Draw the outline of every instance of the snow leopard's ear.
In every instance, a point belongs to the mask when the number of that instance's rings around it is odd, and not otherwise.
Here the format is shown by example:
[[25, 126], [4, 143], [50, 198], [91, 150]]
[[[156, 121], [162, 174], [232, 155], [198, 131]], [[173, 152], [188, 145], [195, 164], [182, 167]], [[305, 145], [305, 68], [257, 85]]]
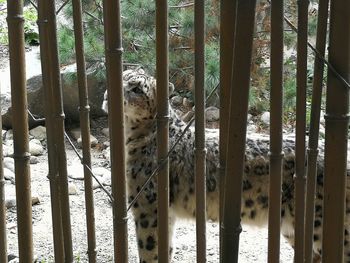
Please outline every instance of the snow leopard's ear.
[[175, 88], [173, 83], [169, 82], [169, 96], [172, 95], [173, 91], [174, 93]]

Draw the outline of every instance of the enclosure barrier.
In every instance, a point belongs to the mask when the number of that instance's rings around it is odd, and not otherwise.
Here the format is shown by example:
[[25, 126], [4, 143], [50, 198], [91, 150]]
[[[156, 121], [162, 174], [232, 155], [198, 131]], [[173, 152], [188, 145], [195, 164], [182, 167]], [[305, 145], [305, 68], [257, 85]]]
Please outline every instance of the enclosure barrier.
[[223, 242], [223, 237], [225, 234], [225, 229], [223, 223], [224, 192], [225, 185], [226, 163], [226, 152], [227, 148], [229, 115], [230, 99], [230, 95], [232, 84], [232, 69], [233, 57], [234, 37], [236, 18], [236, 4], [237, 0], [221, 0], [220, 3], [221, 6], [220, 11], [220, 81], [220, 113], [219, 148], [220, 168], [219, 166], [220, 174], [220, 192], [219, 190], [220, 198], [219, 217], [220, 231], [220, 262], [223, 262], [222, 252]]
[[[0, 262], [8, 263], [7, 262], [7, 244], [6, 225], [6, 218], [5, 197], [5, 182], [4, 175], [3, 162], [0, 162]], [[3, 149], [2, 144], [3, 140], [1, 135], [0, 140], [0, 160], [3, 160]], [[2, 118], [0, 115], [0, 123], [2, 123]], [[0, 106], [0, 113], [1, 111], [1, 104]], [[0, 88], [0, 93], [1, 91], [1, 86]]]
[[[295, 262], [312, 262], [312, 250], [316, 168], [323, 71], [324, 62], [328, 67], [328, 83], [326, 125], [324, 216], [323, 262], [343, 262], [344, 219], [347, 152], [349, 94], [350, 24], [346, 11], [350, 9], [350, 4], [345, 0], [334, 0], [331, 5], [329, 62], [324, 59], [328, 12], [328, 0], [319, 0], [318, 28], [316, 50], [307, 40], [307, 1], [298, 1], [298, 41], [296, 161], [296, 197]], [[221, 83], [220, 166], [221, 181], [220, 201], [220, 262], [238, 262], [242, 182], [250, 75], [250, 64], [256, 0], [243, 0], [231, 1], [221, 0], [220, 79]], [[54, 1], [38, 0], [39, 26], [46, 116], [55, 262], [72, 262], [73, 258], [68, 195], [66, 157], [64, 145], [64, 119], [56, 33], [56, 15], [69, 1], [64, 2], [56, 13]], [[109, 126], [111, 138], [112, 199], [113, 208], [114, 262], [128, 262], [127, 212], [139, 195], [126, 207], [123, 104], [122, 75], [122, 47], [120, 9], [120, 1], [103, 0], [106, 54], [107, 82], [109, 98]], [[33, 258], [28, 133], [23, 30], [23, 1], [8, 1], [8, 14], [14, 132], [14, 157], [16, 164], [16, 189], [17, 201], [19, 254], [21, 262], [32, 262]], [[168, 1], [157, 0], [156, 6], [157, 48], [158, 166], [140, 190], [158, 173], [158, 222], [159, 262], [169, 262], [168, 210], [169, 206], [169, 155], [193, 122], [193, 117], [175, 144], [168, 149], [169, 92], [168, 53]], [[271, 180], [269, 202], [269, 247], [268, 262], [279, 262], [281, 195], [282, 142], [283, 24], [283, 1], [271, 0], [271, 81], [270, 172]], [[195, 4], [195, 71], [196, 139], [195, 143], [196, 169], [197, 262], [206, 262], [205, 218], [205, 182], [204, 83], [204, 1], [197, 0]], [[96, 262], [96, 245], [91, 167], [89, 110], [84, 57], [81, 0], [73, 0], [73, 14], [76, 44], [80, 115], [83, 145], [83, 158], [78, 154], [84, 166], [88, 252], [89, 262]], [[307, 45], [316, 53], [309, 143], [308, 147], [307, 188], [305, 193], [305, 110]], [[0, 262], [7, 262], [5, 217], [4, 212], [4, 176], [0, 164]], [[287, 20], [288, 24], [295, 30], [294, 26]]]
[[49, 174], [52, 208], [54, 238], [55, 254], [55, 260], [58, 262], [73, 262], [72, 239], [68, 190], [67, 164], [64, 140], [64, 116], [62, 100], [62, 91], [58, 53], [56, 27], [56, 12], [55, 1], [38, 0], [38, 19], [40, 42], [40, 48], [42, 71], [45, 105], [47, 136], [49, 167]]
[[296, 3], [298, 3], [298, 22], [297, 45], [297, 86], [296, 109], [295, 154], [295, 229], [294, 233], [295, 239], [294, 245], [295, 253], [294, 255], [296, 263], [304, 262], [304, 240], [305, 210], [305, 186], [306, 182], [305, 169], [305, 148], [306, 120], [306, 97], [307, 75], [307, 56], [308, 8], [309, 0], [301, 0]]
[[89, 113], [90, 109], [88, 99], [88, 94], [84, 52], [83, 35], [82, 10], [82, 5], [81, 0], [72, 0], [75, 43], [76, 58], [79, 96], [79, 101], [80, 123], [82, 143], [83, 159], [82, 163], [84, 166], [84, 188], [85, 192], [86, 214], [87, 235], [88, 249], [88, 257], [90, 263], [96, 263], [96, 241], [95, 226], [94, 205], [92, 181], [92, 178], [90, 174], [91, 168], [91, 158], [90, 147], [91, 143], [90, 138], [90, 122]]
[[[320, 115], [323, 82], [324, 62], [316, 55], [314, 65], [314, 73], [312, 91], [312, 97], [310, 123], [309, 139], [307, 153], [307, 182], [306, 201], [305, 224], [305, 262], [312, 262], [313, 250], [313, 234], [315, 211], [315, 197], [317, 169], [318, 143], [319, 137]], [[327, 35], [327, 26], [328, 14], [329, 0], [320, 0], [318, 10], [317, 32], [316, 45], [316, 49], [323, 58], [325, 55], [325, 51]]]
[[168, 0], [156, 0], [156, 66], [157, 88], [157, 151], [158, 165], [163, 159], [164, 161], [158, 173], [158, 207], [157, 212], [158, 220], [158, 260], [165, 263], [169, 262], [169, 178], [169, 163], [167, 155], [169, 147], [169, 106], [168, 102], [169, 94], [169, 57], [168, 52], [169, 48], [168, 33]]
[[[347, 210], [345, 206], [345, 191], [347, 188], [347, 146], [349, 123], [349, 91], [329, 68], [328, 73], [326, 114], [325, 115], [326, 126], [325, 145], [325, 165], [324, 194], [323, 235], [328, 238], [323, 238], [322, 247], [322, 259], [324, 263], [339, 262], [343, 262], [344, 256], [343, 245], [348, 245], [344, 239], [344, 211]], [[329, 62], [349, 83], [350, 77], [350, 17], [347, 13], [350, 8], [350, 1], [333, 1], [331, 3], [330, 14], [329, 53]]]
[[13, 117], [14, 160], [15, 164], [16, 196], [18, 237], [19, 257], [25, 262], [32, 262], [33, 258], [32, 216], [31, 205], [31, 180], [29, 158], [30, 160], [29, 147], [28, 118], [27, 113], [26, 79], [25, 66], [25, 53], [24, 30], [23, 5], [23, 1], [16, 1], [12, 3], [8, 2], [8, 15], [7, 19], [8, 25], [10, 65], [11, 93], [11, 98]]
[[124, 263], [128, 262], [128, 238], [126, 200], [125, 159], [124, 115], [122, 69], [122, 54], [123, 50], [122, 46], [120, 8], [120, 1], [110, 0], [103, 0], [103, 10], [105, 37], [105, 47], [106, 63], [107, 81], [108, 97], [109, 101], [108, 106], [108, 110], [109, 114], [108, 119], [110, 139], [110, 146], [111, 152], [110, 156], [111, 164], [111, 171], [113, 202], [113, 223], [114, 245], [114, 261]]
[[271, 54], [270, 61], [271, 65], [270, 82], [271, 80], [270, 89], [270, 151], [269, 155], [270, 167], [269, 210], [268, 231], [268, 262], [272, 263], [276, 263], [280, 262], [280, 246], [281, 202], [282, 172], [283, 157], [282, 144], [283, 137], [282, 132], [283, 126], [283, 73], [284, 25], [283, 21], [284, 1], [282, 0], [271, 0]]
[[204, 113], [205, 107], [205, 61], [204, 53], [205, 25], [205, 0], [196, 0], [195, 3], [194, 13], [195, 33], [195, 93], [194, 91], [195, 99], [195, 161], [195, 183], [196, 205], [196, 229], [197, 251], [197, 262], [206, 262], [206, 179], [206, 158], [205, 135], [205, 117]]
[[222, 251], [223, 262], [237, 262], [239, 249], [239, 235], [242, 230], [240, 222], [242, 187], [242, 180], [244, 163], [247, 120], [250, 79], [250, 71], [252, 52], [252, 45], [254, 29], [256, 0], [237, 0], [236, 26], [233, 55], [232, 80], [232, 84], [230, 100], [230, 108], [228, 136], [224, 197], [223, 219], [222, 224], [224, 228], [223, 244]]

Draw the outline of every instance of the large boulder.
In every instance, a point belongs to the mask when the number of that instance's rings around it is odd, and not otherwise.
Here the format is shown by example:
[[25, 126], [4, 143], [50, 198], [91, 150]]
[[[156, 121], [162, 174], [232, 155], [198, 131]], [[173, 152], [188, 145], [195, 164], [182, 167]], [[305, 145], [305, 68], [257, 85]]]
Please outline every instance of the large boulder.
[[[77, 78], [74, 67], [71, 67], [71, 69], [61, 73], [64, 112], [66, 120], [70, 122], [79, 122], [79, 92], [77, 82]], [[87, 71], [87, 77], [88, 93], [90, 109], [90, 117], [97, 117], [105, 115], [104, 111], [101, 110], [101, 106], [103, 101], [103, 95], [106, 88], [105, 79], [101, 75], [103, 74], [96, 74], [96, 69]], [[45, 117], [45, 103], [42, 84], [42, 75], [37, 75], [27, 80], [27, 93], [28, 107], [32, 114], [38, 119]], [[2, 94], [1, 98], [2, 114], [2, 123], [4, 128], [8, 129], [12, 128], [12, 122], [11, 99], [9, 94]], [[28, 115], [30, 129], [31, 128], [43, 124], [43, 121], [36, 121]]]

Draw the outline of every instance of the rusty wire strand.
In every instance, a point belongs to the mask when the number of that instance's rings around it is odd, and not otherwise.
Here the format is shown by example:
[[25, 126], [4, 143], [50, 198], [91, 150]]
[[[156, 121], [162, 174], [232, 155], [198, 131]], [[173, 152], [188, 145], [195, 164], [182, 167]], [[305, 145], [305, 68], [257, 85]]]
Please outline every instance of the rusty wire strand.
[[56, 12], [56, 15], [58, 15], [63, 8], [71, 1], [69, 0], [66, 1], [60, 6]]
[[32, 0], [28, 0], [28, 1], [38, 12], [38, 7], [37, 6]]
[[[184, 129], [173, 145], [172, 145], [164, 159], [161, 160], [158, 165], [152, 173], [146, 180], [143, 184], [140, 190], [136, 195], [135, 197], [130, 203], [127, 209], [128, 212], [130, 209], [138, 199], [140, 195], [146, 187], [150, 181], [159, 171], [166, 162], [170, 155], [188, 130], [192, 124], [195, 120], [195, 116], [193, 116]], [[205, 103], [209, 102], [208, 101], [216, 91], [220, 85], [220, 83], [218, 83], [211, 91], [209, 95], [207, 97]]]
[[[80, 154], [70, 138], [66, 132], [64, 132], [64, 134], [71, 147], [72, 147], [77, 156], [80, 160], [82, 165], [87, 168], [90, 174], [95, 180], [99, 185], [104, 192], [106, 193], [109, 198], [111, 203], [115, 202], [111, 194], [103, 185], [97, 178], [97, 177], [93, 172], [89, 166], [85, 164], [83, 158]], [[37, 118], [31, 113], [29, 109], [27, 110], [28, 114], [32, 117], [34, 121], [45, 121], [45, 118]]]

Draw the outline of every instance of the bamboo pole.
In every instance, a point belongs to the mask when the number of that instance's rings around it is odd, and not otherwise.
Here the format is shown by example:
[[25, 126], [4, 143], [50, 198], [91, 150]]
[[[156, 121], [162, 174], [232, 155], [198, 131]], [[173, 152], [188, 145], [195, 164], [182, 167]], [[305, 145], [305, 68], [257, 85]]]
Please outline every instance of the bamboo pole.
[[11, 96], [12, 109], [13, 113], [12, 122], [13, 126], [14, 148], [15, 173], [16, 185], [16, 195], [17, 217], [18, 235], [19, 259], [23, 262], [33, 262], [33, 250], [32, 227], [31, 180], [29, 158], [30, 160], [29, 145], [28, 123], [27, 106], [26, 82], [25, 61], [24, 21], [23, 14], [23, 1], [12, 1], [8, 0], [7, 4], [8, 10], [8, 17], [7, 15], [8, 28], [10, 64]]
[[104, 0], [103, 2], [105, 41], [106, 69], [107, 71], [107, 86], [109, 99], [108, 108], [109, 113], [108, 117], [111, 151], [112, 194], [114, 199], [113, 208], [114, 251], [114, 258], [115, 262], [125, 263], [128, 262], [128, 243], [126, 193], [125, 160], [124, 111], [124, 102], [122, 72], [123, 71], [122, 62], [122, 55], [123, 51], [122, 44], [121, 30], [120, 1], [110, 0]]
[[76, 58], [78, 79], [79, 97], [79, 102], [80, 122], [82, 142], [84, 173], [85, 194], [86, 212], [87, 230], [88, 252], [89, 263], [96, 263], [96, 242], [95, 225], [94, 204], [92, 182], [92, 178], [90, 174], [91, 167], [90, 138], [90, 123], [89, 114], [90, 110], [88, 98], [88, 94], [86, 74], [83, 37], [82, 12], [82, 5], [81, 0], [72, 0], [75, 41]]
[[[6, 223], [6, 216], [5, 195], [5, 183], [3, 167], [3, 162], [1, 161], [0, 164], [0, 262], [8, 263], [7, 262], [7, 242]], [[0, 160], [2, 160], [3, 160], [2, 136], [0, 136]], [[2, 123], [2, 119], [0, 114], [0, 123]], [[1, 103], [0, 105], [0, 113], [1, 111]]]
[[[313, 86], [311, 110], [310, 129], [307, 156], [307, 182], [306, 203], [305, 226], [305, 262], [312, 262], [313, 256], [313, 242], [314, 218], [315, 210], [314, 205], [316, 185], [318, 145], [319, 133], [319, 126], [322, 92], [324, 63], [317, 55], [314, 64], [314, 71]], [[318, 8], [317, 34], [316, 43], [316, 49], [321, 56], [324, 57], [327, 37], [327, 24], [329, 0], [320, 0]]]
[[220, 262], [222, 262], [223, 233], [224, 233], [222, 222], [223, 220], [224, 194], [225, 184], [226, 153], [228, 129], [229, 117], [229, 113], [230, 93], [232, 85], [232, 71], [233, 57], [234, 35], [235, 28], [236, 6], [236, 0], [221, 0], [220, 9], [220, 129], [219, 133], [220, 139], [219, 145], [220, 161], [220, 212], [219, 210], [220, 218]]
[[230, 114], [227, 153], [226, 173], [225, 180], [225, 193], [223, 223], [222, 221], [223, 231], [223, 247], [222, 256], [225, 263], [238, 262], [239, 240], [239, 235], [242, 229], [240, 223], [242, 184], [245, 151], [246, 131], [250, 77], [250, 71], [252, 52], [252, 45], [254, 29], [256, 0], [237, 0], [236, 26], [234, 48], [234, 63], [232, 71], [233, 84], [230, 101]]
[[[157, 137], [158, 163], [159, 163], [166, 158], [169, 147], [168, 137], [169, 139], [169, 106], [168, 102], [169, 92], [169, 72], [168, 68], [169, 62], [168, 47], [169, 49], [168, 32], [168, 1], [164, 0], [156, 0], [156, 65], [157, 87]], [[159, 262], [165, 263], [169, 262], [169, 217], [169, 164], [168, 159], [161, 168], [158, 174], [158, 252]]]
[[64, 119], [60, 73], [58, 56], [56, 26], [56, 20], [55, 1], [38, 0], [38, 21], [39, 29], [42, 72], [45, 101], [45, 107], [48, 147], [49, 163], [49, 173], [50, 187], [52, 196], [51, 200], [52, 204], [53, 228], [55, 251], [55, 260], [58, 262], [73, 262], [72, 241], [69, 205], [67, 167], [64, 139]]
[[195, 167], [195, 177], [196, 184], [195, 188], [196, 196], [196, 229], [197, 251], [197, 262], [199, 263], [206, 262], [206, 158], [205, 135], [205, 118], [204, 114], [205, 106], [205, 85], [204, 81], [205, 65], [204, 47], [205, 21], [205, 5], [203, 0], [196, 0], [194, 8], [195, 38], [195, 116], [195, 160], [196, 158]]
[[271, 112], [270, 119], [270, 153], [269, 157], [270, 163], [270, 177], [269, 200], [269, 214], [268, 231], [269, 235], [268, 242], [268, 262], [279, 262], [280, 248], [280, 235], [281, 213], [281, 197], [282, 175], [282, 166], [283, 154], [282, 150], [283, 132], [283, 57], [283, 35], [284, 27], [283, 22], [284, 0], [272, 0], [271, 3], [271, 74], [270, 111]]
[[305, 144], [306, 122], [306, 96], [307, 74], [307, 42], [308, 8], [309, 0], [300, 0], [298, 3], [298, 32], [297, 37], [298, 41], [297, 46], [297, 85], [296, 120], [296, 150], [295, 191], [295, 253], [294, 258], [296, 263], [304, 262], [304, 235], [305, 213], [305, 188], [306, 184], [305, 167]]
[[[328, 238], [323, 238], [322, 255], [323, 263], [339, 262], [343, 262], [344, 238], [345, 193], [346, 185], [347, 145], [349, 118], [349, 91], [330, 69], [328, 70], [327, 97], [326, 114], [325, 118], [326, 122], [325, 153], [324, 202], [323, 232], [323, 236]], [[329, 62], [348, 82], [350, 79], [350, 17], [348, 13], [350, 9], [350, 2], [346, 0], [331, 0], [330, 17]]]

